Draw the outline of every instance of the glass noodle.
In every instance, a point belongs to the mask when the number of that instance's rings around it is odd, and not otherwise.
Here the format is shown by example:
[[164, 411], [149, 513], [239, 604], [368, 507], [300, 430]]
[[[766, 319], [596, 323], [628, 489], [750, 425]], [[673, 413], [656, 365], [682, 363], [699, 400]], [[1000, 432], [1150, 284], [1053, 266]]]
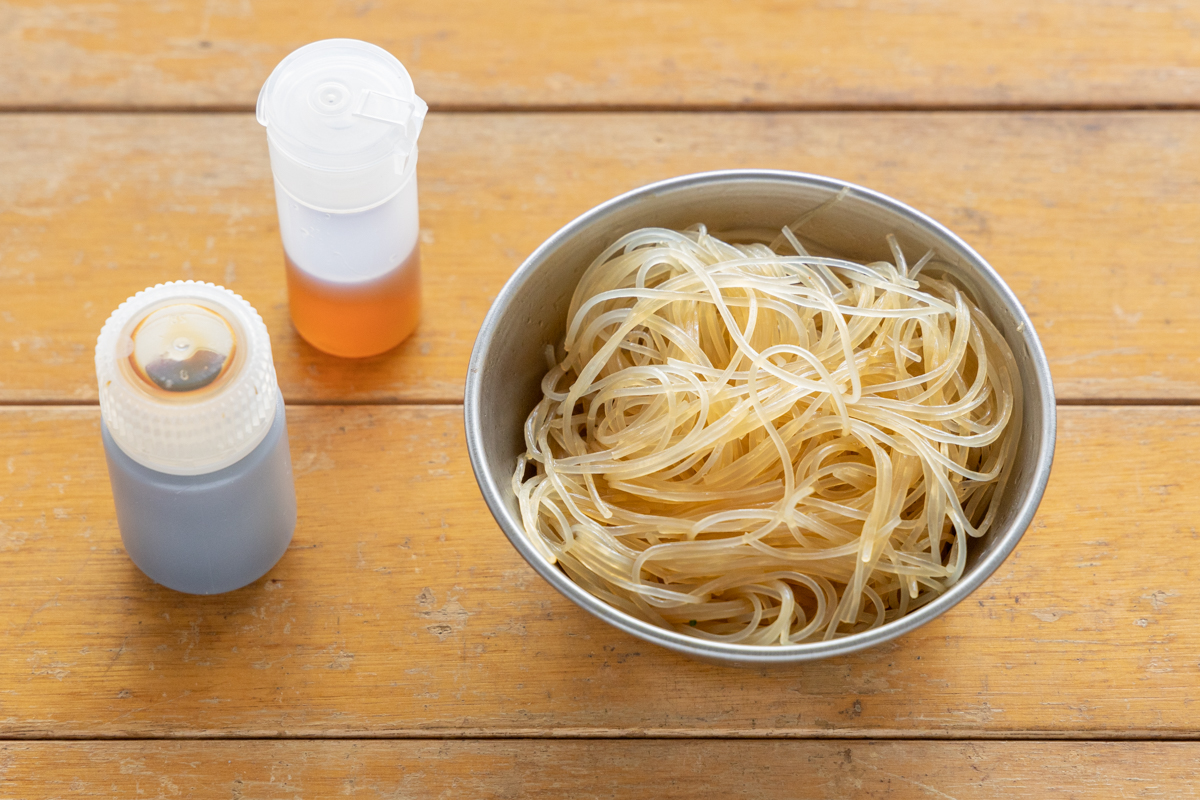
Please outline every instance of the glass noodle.
[[772, 244], [727, 244], [699, 226], [683, 231], [647, 228], [626, 235], [603, 252], [585, 272], [571, 301], [562, 359], [548, 351], [551, 366], [542, 383], [543, 397], [525, 424], [526, 453], [519, 458], [513, 480], [526, 533], [543, 555], [596, 597], [641, 619], [694, 637], [753, 645], [782, 645], [827, 639], [877, 627], [930, 601], [956, 582], [965, 570], [968, 539], [988, 531], [1011, 471], [1020, 425], [1021, 396], [1015, 361], [1004, 339], [961, 289], [930, 266], [932, 252], [911, 266], [891, 236], [892, 261], [866, 264], [813, 254], [788, 227]]

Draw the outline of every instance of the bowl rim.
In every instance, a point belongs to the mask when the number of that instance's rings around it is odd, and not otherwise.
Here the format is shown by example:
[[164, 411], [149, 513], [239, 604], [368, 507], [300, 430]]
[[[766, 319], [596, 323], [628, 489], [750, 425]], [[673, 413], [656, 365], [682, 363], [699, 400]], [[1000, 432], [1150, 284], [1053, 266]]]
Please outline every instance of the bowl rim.
[[[468, 453], [475, 478], [491, 513], [515, 549], [557, 591], [588, 612], [632, 636], [683, 654], [711, 661], [751, 665], [790, 664], [844, 655], [887, 642], [918, 628], [958, 604], [987, 580], [1013, 551], [1034, 517], [1048, 482], [1055, 450], [1056, 404], [1048, 361], [1027, 312], [993, 267], [968, 244], [942, 224], [902, 202], [881, 193], [840, 179], [793, 171], [766, 169], [733, 169], [694, 173], [650, 183], [619, 195], [588, 210], [560, 228], [527, 257], [498, 292], [478, 332], [469, 361], [464, 394], [464, 420]], [[502, 314], [547, 257], [578, 233], [610, 213], [646, 196], [724, 183], [755, 181], [794, 183], [860, 196], [927, 230], [960, 251], [1013, 314], [1028, 351], [1037, 383], [1035, 394], [1043, 407], [1040, 444], [1031, 478], [1031, 486], [1010, 523], [986, 555], [944, 594], [906, 615], [874, 629], [825, 641], [783, 645], [747, 645], [701, 639], [659, 627], [634, 617], [602, 601], [571, 580], [559, 567], [547, 561], [526, 539], [522, 527], [506, 506], [501, 488], [487, 471], [481, 413], [481, 376]]]

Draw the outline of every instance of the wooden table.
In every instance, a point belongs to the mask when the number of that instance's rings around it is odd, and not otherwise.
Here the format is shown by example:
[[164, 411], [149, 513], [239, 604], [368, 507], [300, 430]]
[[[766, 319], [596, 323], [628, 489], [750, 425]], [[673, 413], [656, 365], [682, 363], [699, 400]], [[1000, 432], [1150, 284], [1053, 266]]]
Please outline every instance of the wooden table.
[[[389, 2], [385, 0], [0, 0], [0, 652], [0, 797], [490, 797], [1031, 798], [1198, 797], [1200, 681], [1200, 7], [1184, 2], [1017, 0], [810, 0], [806, 2]], [[460, 405], [466, 361], [480, 320], [507, 275], [552, 231], [601, 200], [653, 180], [704, 169], [747, 166], [803, 170], [851, 180], [899, 197], [952, 227], [993, 263], [1031, 312], [1052, 363], [1060, 407], [1058, 455], [1044, 504], [1016, 552], [970, 600], [916, 632], [872, 651], [786, 670], [754, 672], [698, 664], [618, 633], [557, 596], [515, 553], [485, 510], [465, 456]], [[125, 297], [153, 283], [183, 278], [218, 282], [243, 294], [266, 318], [286, 399], [300, 506], [294, 544], [267, 578], [224, 597], [185, 597], [151, 584], [123, 554], [103, 459], [92, 354], [100, 324]], [[291, 330], [264, 133], [251, 114], [260, 83], [292, 48], [329, 35], [371, 39], [400, 57], [430, 104], [419, 169], [427, 311], [416, 336], [392, 354], [354, 363], [320, 355]]]

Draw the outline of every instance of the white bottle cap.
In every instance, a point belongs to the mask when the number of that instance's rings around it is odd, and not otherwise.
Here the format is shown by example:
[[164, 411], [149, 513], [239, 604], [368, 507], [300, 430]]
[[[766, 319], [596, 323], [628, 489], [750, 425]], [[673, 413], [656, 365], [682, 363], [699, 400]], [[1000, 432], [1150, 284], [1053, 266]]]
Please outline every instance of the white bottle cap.
[[257, 119], [267, 130], [272, 169], [280, 186], [297, 201], [318, 210], [332, 212], [360, 211], [380, 204], [396, 194], [407, 181], [416, 164], [416, 144], [428, 107], [417, 95], [408, 72], [396, 58], [378, 46], [352, 39], [331, 39], [312, 43], [296, 50], [278, 64], [261, 89], [257, 104]]
[[175, 475], [204, 475], [235, 463], [258, 446], [272, 426], [278, 401], [278, 389], [266, 324], [250, 304], [235, 293], [212, 284], [190, 281], [159, 284], [128, 299], [112, 313], [99, 335], [95, 356], [101, 415], [114, 441], [130, 458], [151, 469]]

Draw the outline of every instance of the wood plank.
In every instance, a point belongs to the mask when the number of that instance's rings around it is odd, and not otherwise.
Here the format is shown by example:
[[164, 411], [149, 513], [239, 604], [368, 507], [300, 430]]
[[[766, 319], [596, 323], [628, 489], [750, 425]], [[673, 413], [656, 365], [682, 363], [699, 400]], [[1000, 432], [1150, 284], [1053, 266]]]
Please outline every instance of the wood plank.
[[8, 0], [0, 5], [0, 37], [6, 57], [0, 64], [1, 103], [8, 106], [251, 106], [271, 68], [291, 50], [310, 41], [338, 35], [368, 39], [390, 50], [408, 66], [423, 97], [439, 106], [719, 105], [750, 106], [1165, 104], [1200, 102], [1200, 9], [1189, 3], [1149, 4], [1126, 0], [1097, 3], [1021, 0], [1000, 4], [983, 0], [925, 0], [897, 5], [870, 0], [788, 3], [753, 0], [732, 6], [722, 1], [586, 3], [539, 0], [500, 3], [470, 0], [449, 6], [411, 1], [330, 3], [313, 0], [185, 0], [164, 4], [153, 0], [45, 2], [38, 0]]
[[844, 114], [648, 115], [610, 114], [432, 115], [426, 129], [420, 166], [426, 314], [415, 337], [393, 353], [357, 362], [323, 356], [297, 337], [288, 322], [281, 253], [263, 131], [248, 115], [15, 115], [0, 117], [0, 402], [95, 401], [93, 347], [107, 314], [131, 293], [158, 282], [186, 277], [223, 283], [246, 296], [266, 318], [287, 399], [308, 402], [458, 401], [475, 332], [496, 292], [519, 262], [558, 227], [597, 203], [646, 182], [694, 171], [728, 167], [778, 167], [833, 175], [888, 192], [944, 221], [988, 257], [1027, 305], [1046, 344], [1060, 398], [1200, 398], [1200, 364], [1192, 345], [1200, 328], [1195, 259], [1200, 204], [1200, 113], [1049, 114]]
[[559, 799], [628, 797], [688, 800], [699, 797], [753, 797], [759, 800], [854, 797], [866, 800], [971, 800], [975, 798], [1114, 800], [1121, 798], [1180, 800], [1199, 797], [1193, 777], [1200, 766], [1200, 745], [1190, 743], [971, 742], [626, 740], [622, 741], [251, 741], [239, 742], [76, 742], [0, 743], [0, 775], [7, 795], [21, 798], [214, 797], [294, 798], [299, 797], [419, 798], [440, 797]]
[[355, 406], [288, 409], [301, 518], [293, 545], [271, 574], [244, 590], [218, 597], [185, 596], [159, 588], [143, 577], [122, 552], [101, 453], [96, 408], [0, 408], [0, 652], [0, 737], [455, 736], [1012, 736], [1195, 737], [1200, 643], [1193, 613], [1199, 602], [1196, 517], [1200, 508], [1200, 408], [1063, 408], [1057, 465], [1041, 510], [1016, 552], [982, 588], [960, 606], [907, 637], [859, 654], [777, 671], [741, 670], [697, 663], [621, 634], [560, 597], [521, 561], [488, 515], [469, 473], [457, 408]]

